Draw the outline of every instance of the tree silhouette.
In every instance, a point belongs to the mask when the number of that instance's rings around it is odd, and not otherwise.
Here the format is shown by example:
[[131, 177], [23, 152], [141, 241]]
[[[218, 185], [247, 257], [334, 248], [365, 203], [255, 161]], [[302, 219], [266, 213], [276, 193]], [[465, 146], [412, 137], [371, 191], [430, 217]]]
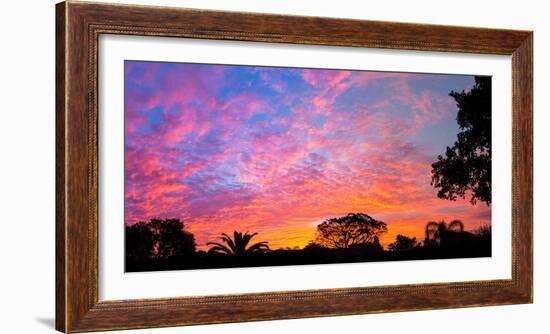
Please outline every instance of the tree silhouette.
[[475, 84], [469, 92], [459, 92], [451, 91], [449, 95], [454, 98], [458, 109], [456, 120], [461, 131], [457, 135], [457, 140], [452, 146], [446, 148], [445, 156], [439, 155], [436, 162], [432, 163], [432, 179], [431, 184], [438, 190], [437, 197], [454, 201], [457, 197], [465, 198], [467, 192], [471, 193], [470, 203], [474, 204], [479, 200], [489, 205], [491, 201], [491, 78], [475, 76]]
[[491, 254], [492, 234], [491, 226], [489, 225], [483, 225], [473, 230], [472, 233], [476, 238], [478, 242], [476, 246], [481, 252], [485, 252], [486, 253]]
[[309, 242], [305, 247], [304, 245], [303, 250], [312, 253], [320, 253], [327, 250], [328, 248], [325, 247], [318, 244], [313, 241], [309, 241]]
[[447, 225], [444, 221], [436, 222], [428, 222], [425, 229], [425, 238], [424, 245], [429, 247], [430, 246], [444, 246], [447, 239], [449, 239], [449, 236], [463, 233], [464, 229], [464, 224], [459, 220], [453, 220]]
[[492, 232], [491, 225], [482, 225], [473, 230], [472, 233], [478, 237], [478, 238], [485, 239], [491, 239]]
[[318, 225], [315, 239], [315, 243], [321, 246], [331, 248], [341, 248], [346, 249], [352, 246], [362, 244], [373, 243], [379, 236], [387, 231], [387, 227], [385, 223], [374, 219], [368, 215], [361, 213], [351, 213], [346, 216], [329, 219]]
[[125, 240], [126, 258], [130, 261], [143, 261], [152, 257], [154, 253], [154, 242], [155, 244], [153, 233], [145, 222], [140, 222], [130, 226], [126, 226], [125, 231]]
[[416, 239], [416, 237], [409, 237], [399, 234], [396, 236], [396, 240], [392, 243], [388, 245], [388, 249], [391, 251], [397, 251], [395, 252], [405, 251], [418, 247], [418, 243]]
[[175, 257], [183, 257], [195, 254], [196, 246], [194, 235], [184, 230], [184, 224], [178, 219], [162, 219], [154, 218], [149, 221], [148, 226], [152, 232], [154, 237], [155, 258], [164, 259]]
[[269, 250], [268, 243], [267, 241], [258, 242], [248, 246], [252, 238], [259, 233], [255, 233], [249, 234], [248, 232], [244, 233], [234, 231], [233, 239], [224, 233], [222, 235], [220, 239], [227, 245], [215, 242], [208, 242], [207, 245], [212, 246], [209, 250], [209, 252], [216, 253], [220, 253], [233, 256], [240, 257], [250, 255], [256, 253], [264, 253]]

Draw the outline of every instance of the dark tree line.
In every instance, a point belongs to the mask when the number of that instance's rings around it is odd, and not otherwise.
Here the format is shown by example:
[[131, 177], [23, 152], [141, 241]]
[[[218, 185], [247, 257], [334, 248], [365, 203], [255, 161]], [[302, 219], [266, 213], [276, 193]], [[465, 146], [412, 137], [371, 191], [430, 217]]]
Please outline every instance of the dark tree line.
[[235, 230], [232, 235], [222, 234], [219, 242], [208, 242], [209, 251], [197, 250], [194, 235], [185, 230], [183, 223], [177, 219], [153, 219], [126, 227], [126, 271], [189, 269], [308, 264], [359, 262], [464, 257], [491, 256], [491, 238], [490, 227], [483, 227], [471, 232], [464, 231], [462, 222], [455, 220], [448, 224], [444, 222], [427, 222], [424, 242], [418, 242], [415, 237], [400, 235], [385, 250], [378, 239], [387, 231], [387, 224], [362, 213], [351, 213], [345, 216], [327, 219], [317, 226], [315, 239], [303, 248], [270, 250], [267, 241], [252, 242], [258, 233], [242, 233]]

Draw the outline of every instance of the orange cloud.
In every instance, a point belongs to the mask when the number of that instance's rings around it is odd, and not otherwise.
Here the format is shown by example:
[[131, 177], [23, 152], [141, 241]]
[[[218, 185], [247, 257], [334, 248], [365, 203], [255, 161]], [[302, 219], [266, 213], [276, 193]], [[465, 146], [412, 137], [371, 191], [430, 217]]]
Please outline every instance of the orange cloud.
[[391, 243], [398, 233], [422, 239], [425, 225], [430, 220], [462, 219], [467, 229], [490, 223], [491, 208], [485, 205], [472, 206], [466, 201], [451, 202], [438, 199], [430, 183], [430, 165], [454, 139], [456, 107], [447, 92], [463, 89], [472, 81], [472, 77], [358, 71], [310, 70], [238, 66], [129, 62], [126, 68], [125, 219], [127, 224], [156, 217], [180, 218], [195, 235], [199, 248], [206, 249], [206, 242], [217, 239], [221, 233], [235, 230], [258, 232], [258, 239], [267, 240], [272, 248], [303, 246], [313, 239], [316, 226], [324, 220], [354, 212], [364, 212], [388, 224], [388, 233], [382, 237], [382, 244]]

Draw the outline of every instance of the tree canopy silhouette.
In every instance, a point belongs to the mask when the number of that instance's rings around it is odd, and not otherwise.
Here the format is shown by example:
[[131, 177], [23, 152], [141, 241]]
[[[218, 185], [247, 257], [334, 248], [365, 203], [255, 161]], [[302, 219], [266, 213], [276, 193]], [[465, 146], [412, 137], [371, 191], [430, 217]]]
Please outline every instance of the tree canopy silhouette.
[[126, 226], [125, 235], [125, 240], [126, 256], [129, 261], [141, 261], [152, 257], [154, 253], [154, 243], [155, 243], [153, 234], [146, 222], [140, 222], [130, 226]]
[[458, 108], [457, 122], [461, 131], [457, 135], [457, 139], [452, 146], [446, 148], [445, 156], [439, 155], [436, 162], [432, 163], [432, 179], [431, 184], [438, 189], [437, 197], [454, 201], [457, 197], [465, 198], [467, 191], [471, 193], [470, 203], [474, 204], [479, 200], [489, 205], [491, 201], [491, 78], [475, 76], [475, 84], [469, 92], [459, 92], [451, 91], [449, 95], [453, 97]]
[[218, 253], [239, 257], [249, 255], [256, 253], [262, 253], [269, 251], [268, 242], [266, 241], [255, 243], [249, 246], [250, 240], [259, 233], [253, 233], [251, 234], [247, 232], [243, 234], [240, 232], [234, 231], [232, 240], [227, 234], [223, 233], [220, 239], [227, 245], [216, 242], [208, 242], [207, 245], [212, 246], [209, 250], [209, 252]]
[[155, 242], [155, 256], [158, 258], [180, 257], [193, 254], [196, 249], [196, 243], [193, 234], [190, 233], [184, 230], [184, 224], [178, 219], [159, 219], [155, 218], [150, 220], [149, 225], [150, 229], [153, 231]]
[[416, 237], [409, 237], [399, 234], [396, 236], [396, 240], [392, 243], [387, 246], [390, 251], [394, 251], [398, 252], [410, 250], [419, 246], [418, 241], [417, 243]]
[[458, 234], [462, 234], [464, 231], [464, 224], [459, 220], [453, 220], [447, 225], [446, 221], [434, 222], [428, 222], [425, 228], [425, 238], [424, 245], [429, 247], [432, 246], [445, 246], [446, 241], [447, 241]]
[[130, 226], [126, 226], [126, 249], [127, 259], [131, 261], [142, 261], [151, 258], [161, 259], [178, 258], [193, 255], [196, 249], [196, 245], [194, 235], [184, 230], [184, 224], [178, 219], [162, 219], [154, 218], [147, 222], [139, 222]]
[[385, 223], [377, 220], [366, 214], [360, 213], [351, 213], [345, 216], [326, 220], [317, 226], [315, 243], [321, 246], [331, 248], [341, 248], [345, 249], [355, 245], [371, 243], [375, 242], [379, 236], [387, 231], [387, 227]]

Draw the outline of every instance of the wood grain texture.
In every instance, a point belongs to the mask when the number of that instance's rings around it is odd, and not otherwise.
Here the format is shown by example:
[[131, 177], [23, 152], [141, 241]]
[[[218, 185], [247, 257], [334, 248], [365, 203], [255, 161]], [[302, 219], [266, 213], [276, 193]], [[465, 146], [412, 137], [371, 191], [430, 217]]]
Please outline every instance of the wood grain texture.
[[66, 59], [65, 54], [66, 45], [65, 40], [66, 33], [65, 8], [65, 4], [61, 3], [56, 8], [56, 170], [56, 259], [55, 263], [56, 267], [56, 312], [55, 325], [58, 330], [64, 330], [66, 327], [65, 307], [66, 303], [65, 297], [66, 293], [65, 289], [67, 282], [65, 275], [65, 259], [66, 238], [65, 231], [66, 225], [65, 216], [65, 186], [66, 182], [65, 175], [65, 154], [66, 150], [65, 141], [65, 104], [66, 100], [65, 63]]
[[[56, 12], [56, 304], [56, 327], [59, 331], [75, 332], [293, 318], [507, 304], [532, 302], [532, 158], [532, 32], [520, 31], [322, 18], [227, 12], [75, 2], [69, 1], [57, 5]], [[98, 210], [97, 159], [97, 45], [100, 34], [121, 34], [326, 45], [431, 51], [500, 54], [512, 56], [513, 110], [512, 213], [512, 278], [507, 280], [334, 289], [200, 297], [115, 301], [98, 301], [97, 214]]]

